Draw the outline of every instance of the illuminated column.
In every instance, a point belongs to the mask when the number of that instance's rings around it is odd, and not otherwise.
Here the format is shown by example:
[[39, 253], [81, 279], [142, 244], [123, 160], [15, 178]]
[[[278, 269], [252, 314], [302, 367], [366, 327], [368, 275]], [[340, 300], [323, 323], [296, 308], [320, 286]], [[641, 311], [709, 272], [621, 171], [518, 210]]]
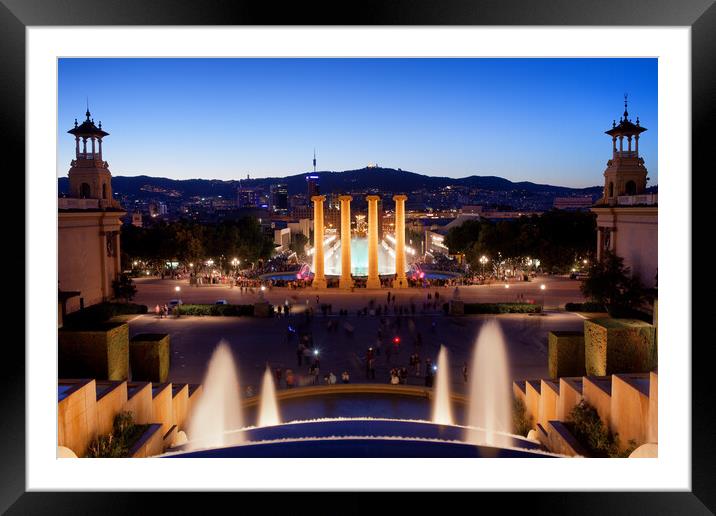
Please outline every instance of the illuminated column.
[[407, 199], [407, 195], [396, 195], [392, 198], [395, 202], [395, 260], [396, 276], [393, 284], [393, 288], [406, 288], [408, 284], [405, 272], [405, 202]]
[[341, 275], [339, 283], [339, 287], [343, 289], [350, 289], [353, 285], [351, 274], [351, 228], [350, 205], [352, 198], [350, 195], [343, 195], [339, 197], [340, 202], [341, 220]]
[[378, 202], [381, 198], [376, 195], [370, 195], [365, 198], [368, 202], [368, 275], [366, 288], [381, 288], [380, 279], [378, 273]]
[[324, 225], [323, 204], [325, 200], [325, 196], [319, 195], [317, 196], [312, 196], [311, 199], [314, 204], [314, 278], [312, 284], [313, 288], [327, 288], [327, 283], [324, 271], [324, 251], [323, 247], [324, 239]]

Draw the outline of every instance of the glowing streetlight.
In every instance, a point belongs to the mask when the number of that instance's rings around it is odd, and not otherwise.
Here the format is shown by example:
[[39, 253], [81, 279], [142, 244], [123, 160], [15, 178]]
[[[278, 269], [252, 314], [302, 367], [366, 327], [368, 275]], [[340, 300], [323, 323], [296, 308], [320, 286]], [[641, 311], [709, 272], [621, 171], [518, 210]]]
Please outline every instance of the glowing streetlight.
[[542, 290], [542, 309], [544, 309], [545, 303], [545, 292], [546, 288], [545, 284], [541, 284], [540, 287], [541, 292]]

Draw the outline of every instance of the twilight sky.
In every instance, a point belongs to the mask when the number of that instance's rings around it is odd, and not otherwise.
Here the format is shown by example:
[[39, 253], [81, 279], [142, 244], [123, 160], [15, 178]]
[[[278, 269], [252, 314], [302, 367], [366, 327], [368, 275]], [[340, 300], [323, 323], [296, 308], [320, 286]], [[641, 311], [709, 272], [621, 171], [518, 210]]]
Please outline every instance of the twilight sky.
[[286, 176], [311, 170], [314, 146], [317, 152], [318, 170], [341, 170], [361, 168], [369, 163], [438, 176], [496, 175], [512, 180], [578, 187], [602, 185], [604, 168], [611, 155], [611, 139], [603, 133], [623, 114], [623, 93], [629, 93], [629, 117], [648, 128], [639, 141], [650, 179], [648, 185], [657, 185], [657, 59], [160, 59], [63, 59], [58, 63], [58, 176], [66, 176], [74, 151], [73, 137], [65, 132], [72, 128], [75, 118], [82, 122], [88, 98], [93, 119], [111, 134], [103, 141], [103, 150], [113, 175], [146, 175], [174, 178], [229, 179]]

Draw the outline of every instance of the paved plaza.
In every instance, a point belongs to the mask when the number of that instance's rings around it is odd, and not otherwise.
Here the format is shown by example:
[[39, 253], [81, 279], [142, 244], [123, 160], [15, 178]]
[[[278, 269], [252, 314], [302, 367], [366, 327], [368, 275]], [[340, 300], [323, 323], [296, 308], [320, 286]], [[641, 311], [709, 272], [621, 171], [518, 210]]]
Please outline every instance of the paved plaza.
[[[264, 294], [271, 303], [283, 303], [287, 298], [295, 306], [293, 315], [263, 319], [250, 317], [172, 317], [160, 319], [152, 314], [137, 317], [130, 321], [130, 334], [162, 332], [171, 334], [171, 354], [170, 381], [196, 383], [202, 382], [211, 353], [222, 338], [228, 342], [237, 361], [241, 385], [258, 392], [262, 375], [267, 363], [273, 368], [292, 369], [299, 385], [311, 382], [306, 361], [299, 367], [297, 353], [298, 338], [295, 333], [289, 338], [289, 327], [311, 333], [320, 359], [319, 379], [332, 371], [340, 379], [342, 371], [349, 371], [351, 382], [373, 382], [388, 383], [390, 368], [409, 365], [409, 356], [417, 350], [423, 363], [427, 357], [435, 363], [441, 343], [449, 350], [452, 388], [461, 392], [466, 388], [462, 373], [463, 364], [470, 361], [475, 341], [481, 326], [487, 319], [497, 317], [504, 332], [512, 379], [547, 377], [547, 333], [552, 330], [581, 330], [584, 320], [578, 315], [550, 309], [545, 315], [511, 314], [507, 315], [448, 317], [436, 309], [420, 314], [425, 292], [414, 289], [396, 291], [396, 305], [408, 305], [412, 299], [417, 305], [417, 315], [397, 317], [391, 314], [382, 317], [391, 328], [383, 334], [388, 341], [397, 336], [401, 342], [389, 358], [384, 343], [381, 355], [376, 357], [376, 380], [366, 378], [365, 358], [368, 347], [376, 345], [381, 316], [356, 316], [357, 310], [366, 306], [370, 297], [383, 304], [387, 301], [387, 291], [359, 291], [353, 292], [274, 289]], [[540, 296], [539, 285], [545, 283], [546, 307], [581, 300], [576, 281], [546, 278], [525, 284], [512, 284], [508, 290], [503, 285], [460, 287], [460, 297], [467, 301], [500, 302], [516, 300], [518, 294], [523, 293], [525, 298]], [[138, 294], [134, 300], [152, 307], [176, 297], [175, 286], [181, 285], [181, 297], [184, 302], [210, 303], [222, 298], [232, 303], [251, 303], [257, 299], [257, 294], [243, 293], [225, 286], [189, 287], [186, 282], [147, 279], [138, 281]], [[331, 303], [334, 315], [341, 309], [349, 309], [349, 316], [322, 315], [316, 303], [316, 294], [320, 303]], [[424, 377], [415, 376], [411, 371], [408, 384], [424, 385]], [[315, 313], [308, 322], [305, 311], [307, 298]], [[439, 289], [442, 299], [449, 299], [453, 289]], [[415, 343], [419, 333], [422, 343], [419, 347]]]
[[[580, 302], [584, 300], [579, 288], [579, 281], [556, 276], [539, 276], [528, 282], [508, 282], [509, 288], [505, 288], [506, 282], [498, 282], [486, 285], [460, 286], [459, 291], [460, 298], [466, 302], [476, 302], [497, 303], [518, 301], [521, 294], [525, 301], [533, 300], [537, 303], [544, 304], [546, 308], [563, 308], [566, 302]], [[385, 303], [388, 291], [396, 295], [396, 304], [409, 304], [412, 300], [416, 305], [421, 306], [428, 293], [439, 292], [442, 299], [447, 300], [453, 297], [454, 287], [425, 288], [393, 289], [376, 290], [356, 289], [352, 292], [333, 288], [318, 290], [309, 288], [295, 289], [279, 288], [267, 289], [264, 293], [265, 299], [273, 304], [283, 304], [287, 298], [291, 304], [304, 305], [307, 299], [315, 305], [316, 295], [320, 297], [320, 303], [329, 303], [333, 305], [334, 312], [340, 309], [348, 309], [354, 312], [367, 306], [369, 300], [373, 299], [378, 303]], [[214, 303], [221, 298], [232, 304], [252, 304], [259, 299], [257, 290], [242, 293], [240, 288], [221, 285], [190, 286], [188, 280], [178, 280], [147, 278], [139, 278], [135, 280], [138, 290], [134, 302], [153, 307], [158, 303], [163, 304], [174, 298], [179, 298], [185, 303]], [[178, 286], [182, 290], [178, 293], [174, 290]], [[539, 289], [541, 285], [545, 286], [544, 290]]]

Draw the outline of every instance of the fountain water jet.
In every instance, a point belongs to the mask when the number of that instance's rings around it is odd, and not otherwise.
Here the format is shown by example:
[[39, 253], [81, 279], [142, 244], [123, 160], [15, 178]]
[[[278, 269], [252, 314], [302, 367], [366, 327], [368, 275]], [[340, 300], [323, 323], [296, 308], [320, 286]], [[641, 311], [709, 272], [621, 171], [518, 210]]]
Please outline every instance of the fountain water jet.
[[490, 319], [484, 325], [479, 333], [475, 348], [470, 376], [468, 419], [467, 424], [471, 427], [477, 427], [483, 430], [467, 429], [466, 441], [475, 443], [499, 446], [509, 445], [511, 439], [500, 432], [511, 433], [511, 397], [507, 358], [504, 337], [498, 322], [494, 319]]
[[280, 419], [273, 376], [269, 367], [267, 366], [263, 379], [261, 391], [261, 396], [257, 426], [271, 426], [280, 424]]
[[437, 361], [436, 386], [434, 395], [432, 421], [437, 424], [448, 425], [453, 425], [454, 423], [450, 401], [449, 374], [449, 370], [446, 347], [441, 346]]
[[188, 427], [188, 438], [187, 449], [191, 450], [210, 447], [218, 447], [239, 444], [244, 440], [241, 432], [226, 432], [239, 429], [243, 426], [238, 375], [230, 348], [223, 338], [211, 356], [203, 382], [203, 391], [191, 416]]

